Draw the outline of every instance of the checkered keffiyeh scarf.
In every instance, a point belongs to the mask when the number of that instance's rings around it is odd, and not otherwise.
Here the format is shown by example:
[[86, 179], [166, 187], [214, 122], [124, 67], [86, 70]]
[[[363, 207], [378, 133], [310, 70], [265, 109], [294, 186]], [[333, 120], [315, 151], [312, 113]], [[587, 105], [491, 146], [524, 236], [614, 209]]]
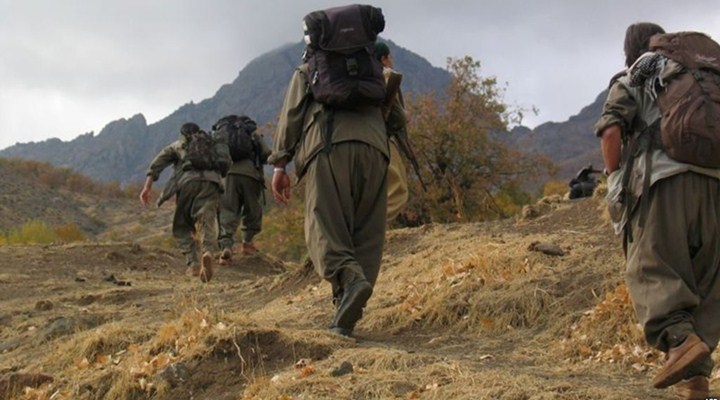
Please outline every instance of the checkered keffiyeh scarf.
[[637, 59], [630, 68], [628, 73], [630, 86], [636, 87], [641, 86], [649, 79], [655, 80], [659, 77], [664, 67], [667, 60], [664, 56], [651, 52], [647, 52]]

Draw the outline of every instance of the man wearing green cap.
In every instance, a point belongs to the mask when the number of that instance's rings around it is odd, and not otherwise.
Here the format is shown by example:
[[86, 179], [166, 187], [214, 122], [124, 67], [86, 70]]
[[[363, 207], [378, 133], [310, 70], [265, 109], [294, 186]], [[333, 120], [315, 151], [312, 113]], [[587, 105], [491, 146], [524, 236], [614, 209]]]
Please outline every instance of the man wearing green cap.
[[[394, 220], [408, 201], [409, 194], [407, 173], [399, 151], [398, 134], [406, 129], [407, 122], [402, 94], [399, 88], [395, 93], [389, 93], [392, 98], [387, 102], [388, 106], [384, 113], [387, 133], [389, 137], [390, 162], [388, 167], [387, 186], [387, 213], [386, 220], [388, 224]], [[394, 69], [393, 58], [386, 43], [378, 41], [375, 45], [375, 56], [383, 66], [383, 72], [387, 84], [392, 76], [401, 77]]]

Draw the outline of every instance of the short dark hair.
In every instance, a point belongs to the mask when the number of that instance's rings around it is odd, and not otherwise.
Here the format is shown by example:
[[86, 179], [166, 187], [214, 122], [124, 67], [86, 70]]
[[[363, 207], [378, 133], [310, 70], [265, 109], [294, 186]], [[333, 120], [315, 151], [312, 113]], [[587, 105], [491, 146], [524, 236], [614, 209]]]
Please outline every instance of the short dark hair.
[[196, 133], [200, 131], [200, 129], [198, 125], [194, 123], [191, 122], [183, 124], [180, 130], [182, 135], [188, 135]]
[[641, 55], [649, 50], [649, 40], [653, 35], [665, 33], [665, 30], [660, 26], [654, 23], [643, 22], [629, 25], [626, 31], [624, 43], [625, 62], [627, 67], [631, 66]]

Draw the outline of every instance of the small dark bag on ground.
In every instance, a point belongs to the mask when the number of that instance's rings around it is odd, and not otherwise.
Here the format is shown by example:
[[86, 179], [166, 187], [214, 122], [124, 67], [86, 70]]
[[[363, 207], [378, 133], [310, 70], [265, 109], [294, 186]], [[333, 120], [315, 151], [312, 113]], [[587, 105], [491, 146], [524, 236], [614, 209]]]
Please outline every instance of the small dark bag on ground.
[[685, 67], [685, 71], [670, 79], [664, 90], [658, 91], [658, 105], [661, 113], [660, 136], [664, 150], [672, 158], [678, 161], [708, 168], [720, 168], [720, 45], [704, 34], [695, 32], [680, 32], [653, 36], [649, 43], [650, 50], [677, 62]]
[[351, 5], [312, 12], [304, 17], [305, 30], [306, 54], [309, 70], [310, 88], [315, 101], [338, 108], [355, 108], [367, 105], [379, 106], [385, 98], [385, 83], [380, 62], [374, 56], [374, 44], [378, 34], [383, 31], [385, 23], [381, 9], [367, 5]]

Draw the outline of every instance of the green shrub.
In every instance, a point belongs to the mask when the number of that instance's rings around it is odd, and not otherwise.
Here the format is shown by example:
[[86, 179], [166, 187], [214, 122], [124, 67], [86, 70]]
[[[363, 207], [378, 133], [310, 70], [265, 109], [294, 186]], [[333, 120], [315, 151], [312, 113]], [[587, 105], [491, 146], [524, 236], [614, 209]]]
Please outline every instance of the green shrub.
[[6, 234], [0, 236], [0, 244], [35, 244], [68, 243], [88, 240], [83, 232], [74, 224], [69, 224], [63, 225], [53, 228], [43, 221], [39, 220], [30, 220], [21, 227], [12, 229]]
[[46, 223], [39, 220], [30, 220], [21, 227], [12, 229], [10, 231], [7, 235], [7, 240], [8, 244], [49, 244], [58, 241], [58, 234]]
[[[272, 254], [282, 260], [301, 263], [307, 254], [304, 236], [304, 214], [303, 189], [295, 188], [292, 193], [292, 198], [289, 204], [285, 206], [276, 205], [276, 203], [264, 214], [262, 231], [255, 240], [257, 245], [264, 253]], [[272, 199], [272, 194], [266, 194], [266, 198]], [[236, 237], [242, 237], [239, 230]]]

